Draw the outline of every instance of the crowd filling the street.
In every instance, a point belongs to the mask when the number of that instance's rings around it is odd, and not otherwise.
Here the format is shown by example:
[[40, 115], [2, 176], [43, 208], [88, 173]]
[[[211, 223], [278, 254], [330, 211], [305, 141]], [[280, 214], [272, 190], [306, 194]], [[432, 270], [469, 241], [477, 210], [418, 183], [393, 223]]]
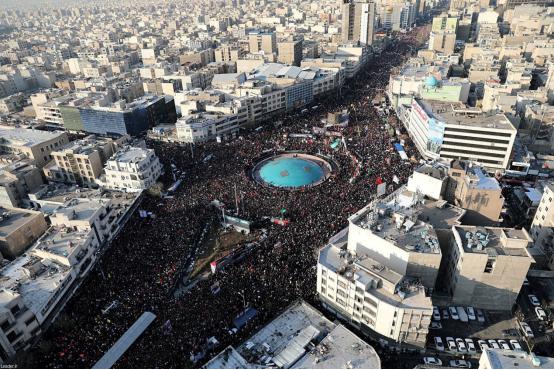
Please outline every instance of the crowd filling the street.
[[[372, 103], [373, 98], [383, 96], [391, 68], [398, 66], [409, 56], [415, 45], [415, 34], [423, 31], [419, 28], [400, 37], [380, 55], [376, 55], [353, 80], [347, 82], [343, 88], [313, 103], [307, 111], [299, 109], [268, 122], [259, 130], [243, 130], [233, 141], [199, 143], [193, 146], [170, 143], [148, 142], [165, 166], [164, 183], [167, 189], [175, 180], [174, 173], [183, 181], [172, 196], [163, 197], [145, 193], [139, 209], [152, 213], [152, 217], [142, 217], [136, 212], [87, 279], [37, 344], [23, 356], [22, 366], [49, 367], [92, 367], [102, 356], [145, 311], [156, 314], [155, 321], [117, 363], [116, 367], [139, 368], [198, 367], [228, 345], [239, 343], [297, 299], [302, 298], [317, 307], [316, 274], [317, 252], [330, 237], [346, 226], [348, 216], [375, 198], [378, 184], [386, 183], [388, 192], [404, 184], [419, 162], [416, 149], [407, 141], [404, 146], [411, 160], [402, 160], [395, 150], [383, 118], [378, 115]], [[265, 237], [241, 262], [229, 266], [180, 294], [175, 294], [176, 286], [186, 283], [187, 270], [196, 258], [193, 246], [206, 226], [221, 217], [221, 212], [211, 205], [214, 200], [222, 202], [228, 214], [253, 222], [253, 229], [266, 229]], [[317, 185], [292, 191], [263, 185], [251, 179], [249, 170], [263, 152], [295, 151], [328, 157], [337, 165], [328, 179]], [[312, 127], [322, 127], [321, 121], [328, 113], [348, 110], [349, 126], [339, 129], [344, 139], [339, 147], [332, 148], [328, 136], [294, 137], [295, 133], [312, 133]], [[233, 332], [233, 320], [244, 311], [245, 305], [256, 309], [259, 314], [243, 328]], [[262, 222], [272, 217], [282, 217], [283, 212], [291, 222], [285, 226]], [[217, 338], [218, 345], [208, 345], [208, 338]], [[220, 286], [217, 292], [210, 288], [216, 283]]]

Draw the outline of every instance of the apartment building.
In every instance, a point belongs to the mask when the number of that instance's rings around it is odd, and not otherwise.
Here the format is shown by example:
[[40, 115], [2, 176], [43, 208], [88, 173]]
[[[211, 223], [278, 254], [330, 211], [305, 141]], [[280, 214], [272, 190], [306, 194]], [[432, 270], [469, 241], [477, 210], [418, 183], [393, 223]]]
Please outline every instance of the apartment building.
[[34, 160], [37, 166], [41, 168], [52, 159], [50, 153], [58, 148], [62, 147], [68, 143], [68, 135], [64, 132], [53, 132], [10, 126], [0, 126], [0, 154], [5, 153], [22, 153], [28, 158]]
[[357, 43], [359, 42], [365, 45], [372, 45], [373, 43], [375, 30], [376, 6], [374, 2], [367, 0], [343, 0], [341, 9], [342, 13], [342, 43]]
[[543, 194], [537, 209], [530, 228], [530, 234], [534, 241], [534, 245], [542, 250], [547, 258], [547, 262], [550, 268], [554, 269], [554, 248], [553, 244], [554, 236], [554, 184], [550, 183], [544, 186]]
[[276, 33], [274, 32], [253, 32], [248, 35], [249, 49], [250, 53], [258, 53], [262, 52], [267, 55], [271, 55], [278, 52]]
[[434, 211], [429, 213], [426, 206], [421, 206], [421, 199], [414, 193], [402, 188], [396, 192], [365, 207], [350, 217], [348, 227], [332, 237], [327, 245], [319, 251], [317, 291], [324, 306], [349, 322], [355, 327], [372, 336], [382, 337], [422, 347], [425, 343], [432, 314], [432, 304], [427, 292], [434, 289], [442, 255], [437, 235], [432, 225], [425, 220], [437, 220], [434, 215], [440, 214], [443, 222], [452, 216], [441, 215], [445, 209], [431, 207]]
[[448, 290], [452, 297], [452, 303], [470, 306], [491, 310], [510, 310], [515, 303], [530, 266], [535, 261], [527, 249], [532, 240], [524, 228], [520, 230], [507, 228], [468, 226], [453, 226], [450, 253], [445, 256], [447, 268]]
[[239, 48], [227, 45], [222, 45], [214, 50], [215, 56], [215, 62], [235, 62], [241, 58], [243, 54]]
[[123, 137], [117, 140], [106, 138], [98, 138], [94, 135], [90, 135], [82, 139], [74, 141], [59, 150], [52, 152], [53, 161], [48, 164], [43, 170], [47, 178], [53, 181], [60, 181], [70, 183], [74, 183], [83, 186], [89, 186], [94, 185], [96, 180], [100, 177], [103, 172], [104, 165], [122, 143], [127, 140], [127, 137]]
[[0, 253], [3, 258], [13, 259], [24, 253], [26, 249], [32, 245], [46, 230], [48, 226], [42, 213], [35, 211], [17, 208], [0, 207]]
[[182, 118], [177, 121], [176, 126], [177, 138], [187, 143], [196, 143], [211, 140], [218, 138], [223, 139], [234, 136], [238, 131], [240, 123], [236, 114], [219, 114], [215, 113], [201, 113]]
[[478, 163], [489, 171], [503, 170], [508, 168], [517, 130], [505, 114], [484, 114], [479, 109], [467, 107], [462, 104], [452, 104], [429, 100], [413, 99], [409, 113], [404, 121], [406, 127], [417, 148], [425, 159], [459, 159], [472, 161]]
[[296, 40], [289, 40], [281, 41], [277, 43], [278, 51], [278, 62], [290, 65], [299, 66], [302, 59], [303, 41], [300, 39]]
[[32, 160], [20, 155], [24, 158], [4, 164], [0, 163], [0, 206], [11, 207], [23, 207], [28, 199], [28, 193], [35, 191], [44, 183], [40, 170], [34, 165]]
[[153, 149], [145, 149], [128, 146], [118, 152], [107, 161], [105, 168], [105, 186], [110, 189], [121, 190], [128, 192], [140, 192], [154, 185], [163, 172], [163, 167]]

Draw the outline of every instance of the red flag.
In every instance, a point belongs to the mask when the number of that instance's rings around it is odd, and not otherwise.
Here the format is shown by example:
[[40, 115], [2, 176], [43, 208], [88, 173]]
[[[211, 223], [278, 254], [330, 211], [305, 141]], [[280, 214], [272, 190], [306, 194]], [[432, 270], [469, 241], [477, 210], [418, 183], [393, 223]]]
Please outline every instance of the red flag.
[[379, 185], [383, 183], [383, 181], [381, 177], [377, 177], [376, 182], [377, 185]]

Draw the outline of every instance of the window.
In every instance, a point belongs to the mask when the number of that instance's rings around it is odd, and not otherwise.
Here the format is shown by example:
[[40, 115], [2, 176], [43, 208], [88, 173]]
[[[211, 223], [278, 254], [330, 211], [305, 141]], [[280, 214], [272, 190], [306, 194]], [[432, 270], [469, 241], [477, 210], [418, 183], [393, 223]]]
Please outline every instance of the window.
[[29, 326], [35, 321], [34, 317], [32, 317], [30, 318], [25, 321], [25, 325], [28, 326]]
[[337, 289], [337, 296], [342, 296], [340, 297], [346, 298], [346, 293], [343, 291], [339, 289]]
[[343, 299], [337, 298], [336, 301], [338, 303], [343, 306], [347, 305], [346, 304], [345, 301], [341, 300]]
[[340, 281], [338, 281], [338, 286], [344, 289], [348, 288], [347, 287], [347, 286], [344, 282]]
[[20, 311], [20, 307], [17, 305], [13, 307], [10, 310], [13, 315], [15, 315]]

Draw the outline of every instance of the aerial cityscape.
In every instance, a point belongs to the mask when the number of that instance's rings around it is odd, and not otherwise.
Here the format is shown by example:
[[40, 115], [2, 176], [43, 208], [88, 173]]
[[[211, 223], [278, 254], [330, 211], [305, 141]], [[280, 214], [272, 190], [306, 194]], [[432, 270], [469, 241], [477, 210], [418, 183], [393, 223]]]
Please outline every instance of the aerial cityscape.
[[137, 0], [0, 0], [0, 368], [198, 368], [211, 369], [554, 368], [554, 2], [541, 0]]

